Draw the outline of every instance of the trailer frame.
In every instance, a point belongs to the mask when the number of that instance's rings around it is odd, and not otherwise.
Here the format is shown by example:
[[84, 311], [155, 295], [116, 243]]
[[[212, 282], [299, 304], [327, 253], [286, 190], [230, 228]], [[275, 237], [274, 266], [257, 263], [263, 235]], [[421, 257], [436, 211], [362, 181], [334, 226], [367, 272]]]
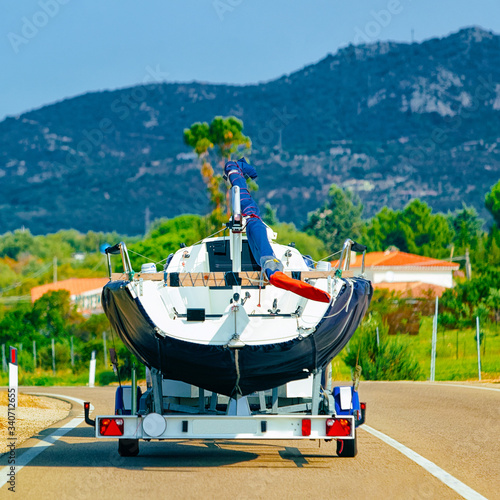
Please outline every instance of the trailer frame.
[[357, 441], [356, 428], [365, 422], [366, 403], [359, 403], [357, 388], [359, 380], [348, 386], [331, 386], [330, 374], [318, 371], [312, 375], [312, 397], [286, 397], [286, 385], [234, 399], [185, 384], [191, 391], [190, 397], [181, 397], [163, 393], [165, 382], [157, 369], [147, 370], [147, 390], [143, 395], [135, 383], [135, 367], [132, 376], [133, 386], [118, 386], [115, 396], [115, 415], [98, 415], [94, 420], [90, 419], [90, 403], [85, 403], [85, 422], [95, 427], [95, 437], [99, 439], [119, 439], [118, 452], [123, 456], [136, 456], [139, 451], [139, 441], [192, 439], [205, 440], [337, 440], [337, 453], [341, 456], [355, 456], [357, 452]]

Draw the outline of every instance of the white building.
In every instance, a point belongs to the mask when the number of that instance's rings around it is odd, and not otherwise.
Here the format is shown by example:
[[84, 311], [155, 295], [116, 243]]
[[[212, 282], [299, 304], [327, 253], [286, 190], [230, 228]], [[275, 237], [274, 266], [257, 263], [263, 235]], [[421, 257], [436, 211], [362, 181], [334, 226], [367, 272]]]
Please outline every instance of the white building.
[[[444, 289], [453, 287], [453, 272], [459, 270], [459, 264], [455, 263], [407, 253], [399, 251], [369, 252], [365, 257], [365, 276], [373, 283], [375, 288], [384, 288], [401, 292], [409, 292], [413, 291], [412, 296], [421, 296], [423, 289], [431, 290], [437, 295], [441, 295]], [[356, 258], [351, 260], [351, 268], [356, 276], [361, 273], [361, 266], [362, 254], [357, 254]]]
[[109, 280], [108, 278], [72, 278], [65, 280], [34, 287], [31, 290], [31, 298], [33, 303], [47, 292], [61, 290], [69, 291], [71, 302], [77, 306], [77, 310], [84, 314], [103, 313], [101, 301], [102, 290], [104, 286]]

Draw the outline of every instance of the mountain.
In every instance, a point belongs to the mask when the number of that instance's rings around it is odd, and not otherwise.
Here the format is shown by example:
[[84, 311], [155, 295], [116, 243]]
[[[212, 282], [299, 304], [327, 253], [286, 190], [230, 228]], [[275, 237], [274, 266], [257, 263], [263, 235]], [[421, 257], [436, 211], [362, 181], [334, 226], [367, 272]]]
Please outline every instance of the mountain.
[[301, 225], [309, 212], [323, 203], [331, 182], [355, 191], [363, 201], [365, 217], [371, 216], [385, 205], [398, 209], [417, 196], [439, 211], [455, 210], [464, 202], [474, 206], [485, 218], [484, 195], [500, 176], [500, 36], [478, 28], [467, 28], [448, 36], [410, 44], [389, 42], [347, 47], [307, 67], [273, 81], [243, 86], [200, 83], [153, 83], [113, 91], [91, 92], [6, 119], [0, 123], [0, 233], [26, 225], [34, 233], [44, 233], [72, 227], [81, 230], [113, 230], [131, 235], [144, 232], [145, 218], [171, 217], [184, 213], [206, 213], [209, 203], [196, 159], [183, 142], [183, 129], [198, 121], [209, 121], [216, 115], [234, 115], [244, 120], [245, 131], [253, 140], [253, 153], [250, 159], [259, 169], [257, 202], [269, 201], [278, 211], [278, 218]]

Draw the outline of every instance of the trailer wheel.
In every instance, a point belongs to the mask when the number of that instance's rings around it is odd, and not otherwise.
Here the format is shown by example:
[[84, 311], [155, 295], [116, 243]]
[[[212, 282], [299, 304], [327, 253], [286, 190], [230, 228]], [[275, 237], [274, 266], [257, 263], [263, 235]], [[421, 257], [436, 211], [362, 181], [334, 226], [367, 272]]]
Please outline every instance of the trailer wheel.
[[357, 437], [356, 432], [354, 439], [346, 440], [337, 440], [337, 454], [339, 457], [350, 458], [357, 456]]
[[118, 439], [118, 451], [120, 456], [125, 457], [136, 457], [139, 453], [139, 439]]

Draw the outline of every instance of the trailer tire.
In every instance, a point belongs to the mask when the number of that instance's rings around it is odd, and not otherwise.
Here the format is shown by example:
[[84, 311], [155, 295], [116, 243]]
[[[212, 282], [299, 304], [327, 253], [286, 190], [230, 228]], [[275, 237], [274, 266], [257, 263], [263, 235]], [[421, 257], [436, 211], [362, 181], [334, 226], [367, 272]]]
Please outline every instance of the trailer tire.
[[357, 436], [355, 432], [354, 439], [344, 440], [337, 440], [337, 456], [345, 458], [354, 458], [357, 454]]
[[120, 456], [125, 457], [136, 457], [139, 453], [139, 439], [118, 439], [118, 451]]

